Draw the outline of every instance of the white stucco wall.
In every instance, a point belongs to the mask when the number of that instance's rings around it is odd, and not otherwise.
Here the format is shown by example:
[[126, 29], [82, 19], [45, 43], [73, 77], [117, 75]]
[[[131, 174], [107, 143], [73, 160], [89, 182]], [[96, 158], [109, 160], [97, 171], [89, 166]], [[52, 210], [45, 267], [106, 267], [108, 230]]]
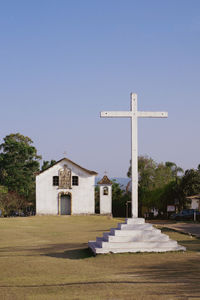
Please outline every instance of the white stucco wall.
[[[100, 185], [100, 214], [112, 214], [112, 185]], [[103, 192], [104, 187], [108, 187], [108, 195], [104, 195]]]
[[[36, 214], [46, 214], [57, 215], [59, 212], [58, 203], [59, 193], [63, 191], [64, 192], [70, 192], [72, 196], [71, 205], [71, 210], [72, 214], [95, 214], [95, 202], [94, 193], [95, 179], [95, 175], [91, 175], [82, 169], [71, 163], [67, 162], [64, 160], [54, 166], [48, 169], [40, 174], [36, 176]], [[60, 169], [64, 167], [65, 163], [71, 170], [71, 175], [79, 177], [79, 186], [74, 186], [70, 189], [59, 189], [58, 186], [53, 186], [53, 176], [57, 176]]]
[[197, 199], [192, 199], [191, 202], [191, 209], [199, 209], [199, 200]]

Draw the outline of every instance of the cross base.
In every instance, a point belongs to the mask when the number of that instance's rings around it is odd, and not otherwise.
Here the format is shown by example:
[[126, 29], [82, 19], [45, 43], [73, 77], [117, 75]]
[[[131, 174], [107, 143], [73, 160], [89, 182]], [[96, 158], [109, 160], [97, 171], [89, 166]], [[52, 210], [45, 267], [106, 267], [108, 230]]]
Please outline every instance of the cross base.
[[169, 239], [169, 237], [161, 232], [160, 230], [155, 228], [152, 224], [145, 223], [145, 219], [141, 218], [129, 218], [131, 219], [126, 219], [125, 223], [119, 223], [117, 228], [111, 228], [110, 232], [103, 233], [103, 237], [97, 237], [95, 241], [90, 241], [88, 244], [89, 247], [95, 255], [98, 254], [116, 253], [135, 252], [156, 252], [179, 251], [184, 251], [187, 249], [184, 247], [179, 245], [176, 241]]

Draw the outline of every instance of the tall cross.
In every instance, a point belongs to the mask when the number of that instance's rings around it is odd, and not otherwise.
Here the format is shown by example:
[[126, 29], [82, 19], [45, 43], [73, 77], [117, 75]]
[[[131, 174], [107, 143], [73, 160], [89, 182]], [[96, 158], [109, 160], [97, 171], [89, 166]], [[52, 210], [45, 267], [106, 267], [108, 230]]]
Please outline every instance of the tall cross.
[[169, 113], [165, 112], [150, 112], [138, 111], [137, 108], [137, 94], [131, 93], [131, 106], [130, 111], [105, 111], [101, 112], [100, 116], [103, 117], [109, 118], [110, 117], [121, 117], [130, 118], [131, 120], [131, 141], [132, 139], [131, 148], [131, 157], [132, 179], [132, 217], [138, 218], [138, 141], [137, 134], [138, 130], [137, 129], [138, 117], [142, 117], [147, 118], [145, 117], [156, 118], [167, 118]]

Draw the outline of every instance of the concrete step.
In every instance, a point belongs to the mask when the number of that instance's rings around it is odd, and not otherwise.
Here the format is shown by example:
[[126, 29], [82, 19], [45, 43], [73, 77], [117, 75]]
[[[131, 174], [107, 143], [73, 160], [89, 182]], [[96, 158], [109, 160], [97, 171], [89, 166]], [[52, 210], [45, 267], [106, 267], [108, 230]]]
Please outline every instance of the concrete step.
[[115, 253], [129, 253], [146, 252], [155, 252], [160, 253], [158, 252], [176, 251], [185, 251], [185, 247], [181, 246], [169, 247], [153, 249], [149, 248], [142, 248], [144, 249], [138, 248], [131, 249], [129, 248], [123, 248], [107, 249], [99, 247], [96, 244], [96, 242], [89, 242], [88, 244], [90, 249], [92, 250], [94, 254], [98, 254]]
[[159, 241], [155, 242], [157, 241], [140, 242], [142, 241], [134, 242], [106, 242], [100, 239], [96, 241], [96, 245], [100, 248], [107, 249], [112, 249], [110, 250], [117, 248], [124, 249], [151, 249], [176, 248], [178, 244], [177, 243], [176, 241]]
[[153, 230], [154, 234], [161, 234], [161, 230], [155, 228], [151, 228], [151, 230], [148, 228], [143, 230], [143, 229], [128, 230], [122, 229], [124, 230], [121, 230], [117, 228], [111, 228], [109, 235], [110, 233], [110, 235], [121, 236], [133, 236], [138, 235], [142, 236], [142, 235], [147, 233], [145, 232], [152, 232]]
[[144, 224], [130, 224], [122, 223], [118, 223], [118, 224], [117, 228], [121, 230], [151, 230], [153, 226], [153, 225], [148, 223]]
[[[111, 242], [135, 242], [140, 241], [144, 242], [153, 241], [168, 241], [169, 239], [170, 238], [166, 235], [159, 233], [161, 234], [156, 234], [149, 231], [145, 234], [137, 234], [126, 236], [121, 236], [105, 234], [103, 236], [101, 239], [104, 241]], [[99, 239], [98, 237], [97, 239]]]
[[145, 219], [143, 218], [126, 218], [125, 223], [128, 224], [145, 224]]

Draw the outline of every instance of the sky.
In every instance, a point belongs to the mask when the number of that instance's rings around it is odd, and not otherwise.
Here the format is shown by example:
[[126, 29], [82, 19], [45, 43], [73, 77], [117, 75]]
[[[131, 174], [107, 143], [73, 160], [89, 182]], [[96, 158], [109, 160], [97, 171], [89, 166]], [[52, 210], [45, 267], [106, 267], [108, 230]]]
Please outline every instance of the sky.
[[138, 93], [138, 109], [144, 111], [168, 111], [169, 117], [165, 119], [140, 119], [138, 129], [139, 155], [146, 155], [158, 162], [172, 161], [184, 169], [196, 168], [200, 162], [200, 141], [199, 137], [200, 125], [199, 115], [200, 109], [200, 0], [194, 0], [136, 0], [52, 0], [0, 0], [0, 133], [0, 144], [6, 135], [18, 132], [31, 138], [35, 147], [44, 160], [58, 160], [65, 156], [84, 167], [98, 172], [101, 177], [106, 170], [109, 177], [126, 177], [131, 156], [130, 119], [112, 118], [106, 119], [100, 118], [100, 111], [111, 110], [130, 110], [130, 92]]

